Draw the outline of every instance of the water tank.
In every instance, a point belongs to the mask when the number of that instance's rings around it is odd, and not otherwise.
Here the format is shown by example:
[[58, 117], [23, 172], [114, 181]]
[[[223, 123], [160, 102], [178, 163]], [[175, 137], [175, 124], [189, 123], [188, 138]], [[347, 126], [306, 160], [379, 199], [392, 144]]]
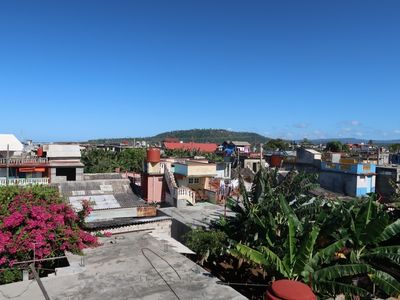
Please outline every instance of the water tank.
[[147, 162], [153, 163], [157, 163], [160, 162], [160, 149], [156, 148], [151, 148], [147, 149]]
[[282, 162], [283, 158], [282, 156], [276, 155], [272, 155], [271, 158], [271, 167], [281, 167]]
[[37, 150], [37, 155], [38, 157], [42, 157], [43, 155], [43, 148], [41, 147], [40, 146]]
[[310, 287], [303, 283], [298, 281], [283, 279], [285, 280], [278, 280], [273, 282], [269, 290], [266, 294], [265, 297], [266, 300], [295, 300], [299, 299], [306, 300], [316, 300], [317, 298], [313, 292]]

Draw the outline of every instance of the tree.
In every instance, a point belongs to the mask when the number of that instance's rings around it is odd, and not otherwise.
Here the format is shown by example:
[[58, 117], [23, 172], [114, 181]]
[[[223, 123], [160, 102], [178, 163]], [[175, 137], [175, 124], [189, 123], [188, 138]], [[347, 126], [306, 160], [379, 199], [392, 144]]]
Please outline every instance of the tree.
[[343, 145], [340, 141], [331, 141], [326, 144], [326, 146], [325, 151], [336, 152], [344, 152], [348, 151], [348, 149], [347, 145]]
[[312, 144], [312, 142], [306, 138], [304, 138], [301, 142], [300, 144], [305, 147], [313, 145]]
[[389, 148], [390, 152], [395, 153], [399, 153], [400, 151], [400, 143], [395, 143], [397, 144], [393, 144], [389, 146]]
[[125, 149], [118, 153], [109, 150], [97, 149], [91, 149], [87, 150], [82, 153], [82, 161], [85, 166], [85, 173], [101, 173], [114, 172], [118, 166], [122, 171], [130, 171], [141, 172], [143, 167], [143, 163], [145, 159], [146, 155], [146, 150], [141, 148], [135, 148], [133, 149]]
[[121, 169], [121, 171], [128, 171], [141, 172], [143, 169], [143, 164], [146, 157], [146, 153], [145, 149], [139, 148], [135, 148], [133, 149], [125, 149], [117, 154], [116, 157], [116, 163]]
[[288, 142], [281, 139], [270, 139], [264, 144], [263, 148], [266, 150], [271, 150], [275, 151], [280, 150], [278, 151], [286, 150], [290, 148], [290, 144]]
[[225, 233], [221, 231], [207, 231], [200, 229], [193, 229], [184, 236], [186, 245], [197, 254], [200, 258], [198, 263], [202, 264], [209, 259], [214, 259], [219, 256], [225, 251], [226, 247], [226, 241], [227, 237]]

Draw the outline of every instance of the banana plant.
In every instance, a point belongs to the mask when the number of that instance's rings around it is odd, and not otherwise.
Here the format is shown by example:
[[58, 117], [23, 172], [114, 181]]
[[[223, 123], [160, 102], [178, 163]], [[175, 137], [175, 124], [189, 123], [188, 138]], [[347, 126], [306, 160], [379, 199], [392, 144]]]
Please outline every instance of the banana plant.
[[[367, 246], [359, 249], [347, 249], [348, 244], [353, 241], [346, 237], [335, 241], [322, 249], [318, 248], [317, 241], [321, 229], [316, 223], [300, 221], [295, 212], [288, 204], [284, 197], [279, 198], [281, 210], [287, 215], [287, 227], [283, 250], [276, 247], [261, 246], [256, 248], [240, 243], [230, 250], [231, 255], [243, 259], [261, 266], [267, 271], [276, 271], [280, 277], [303, 281], [310, 285], [317, 294], [333, 296], [340, 293], [348, 295], [356, 295], [365, 296], [373, 292], [354, 283], [353, 279], [367, 277], [377, 286], [388, 295], [396, 296], [400, 294], [400, 284], [392, 275], [374, 266], [367, 258], [380, 258], [384, 257], [390, 259], [394, 262], [399, 262], [399, 250], [397, 246], [390, 246], [376, 247], [367, 251]], [[384, 228], [382, 232], [373, 238], [364, 234], [361, 229], [363, 222], [357, 218], [353, 228], [358, 230], [357, 237], [377, 242], [385, 241], [396, 235], [398, 231], [398, 221], [392, 223]], [[374, 204], [368, 203], [366, 208], [362, 207], [357, 215], [368, 224], [367, 219], [380, 229], [384, 226], [378, 224], [371, 210]], [[346, 256], [345, 248], [351, 253], [350, 258]]]
[[392, 221], [382, 205], [377, 202], [375, 195], [370, 195], [366, 201], [362, 205], [360, 209], [353, 220], [349, 237], [351, 250], [350, 261], [354, 263], [360, 263], [367, 264], [370, 269], [369, 277], [371, 281], [382, 289], [388, 295], [400, 295], [400, 284], [395, 277], [400, 277], [400, 245], [396, 244], [386, 245], [387, 241], [400, 236], [400, 219]]
[[[332, 296], [341, 293], [363, 295], [367, 295], [368, 291], [354, 285], [350, 282], [340, 281], [341, 278], [361, 274], [367, 273], [369, 269], [367, 265], [359, 264], [341, 264], [329, 265], [337, 258], [336, 254], [345, 246], [346, 240], [340, 240], [322, 249], [315, 251], [315, 245], [320, 229], [314, 225], [304, 236], [299, 245], [292, 233], [293, 229], [288, 230], [287, 243], [288, 247], [287, 251], [282, 257], [269, 247], [263, 246], [255, 249], [243, 244], [237, 244], [235, 248], [230, 250], [231, 255], [263, 267], [267, 271], [274, 271], [278, 273], [278, 277], [288, 278], [294, 280], [300, 280], [310, 285], [316, 293]], [[289, 227], [294, 227], [294, 220], [290, 217]]]

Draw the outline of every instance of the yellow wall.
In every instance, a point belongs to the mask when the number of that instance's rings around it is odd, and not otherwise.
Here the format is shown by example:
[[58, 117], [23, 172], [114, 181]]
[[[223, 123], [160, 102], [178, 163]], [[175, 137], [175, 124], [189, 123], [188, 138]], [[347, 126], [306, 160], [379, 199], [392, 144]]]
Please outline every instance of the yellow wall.
[[188, 176], [209, 176], [211, 177], [216, 175], [216, 165], [214, 164], [189, 164], [188, 167]]
[[150, 174], [160, 174], [161, 172], [160, 168], [161, 164], [159, 163], [149, 163], [148, 161], [147, 166], [147, 172]]
[[194, 190], [204, 189], [208, 189], [209, 187], [209, 178], [207, 177], [195, 177], [199, 179], [199, 183], [189, 183], [189, 177], [183, 177], [182, 179], [178, 179], [177, 182], [179, 186], [186, 186]]

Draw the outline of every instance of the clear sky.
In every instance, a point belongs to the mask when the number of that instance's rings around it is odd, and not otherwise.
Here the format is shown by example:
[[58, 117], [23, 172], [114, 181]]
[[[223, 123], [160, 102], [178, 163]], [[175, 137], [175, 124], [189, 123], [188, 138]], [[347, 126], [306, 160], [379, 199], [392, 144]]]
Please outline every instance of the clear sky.
[[220, 128], [258, 132], [267, 136], [288, 138], [357, 137], [376, 139], [400, 139], [400, 0], [269, 1], [203, 0], [120, 1], [80, 0], [34, 1], [3, 0], [0, 5], [0, 133], [14, 133], [20, 138], [31, 138], [38, 141], [77, 140], [105, 137], [128, 137], [147, 136], [170, 130], [198, 128]]

